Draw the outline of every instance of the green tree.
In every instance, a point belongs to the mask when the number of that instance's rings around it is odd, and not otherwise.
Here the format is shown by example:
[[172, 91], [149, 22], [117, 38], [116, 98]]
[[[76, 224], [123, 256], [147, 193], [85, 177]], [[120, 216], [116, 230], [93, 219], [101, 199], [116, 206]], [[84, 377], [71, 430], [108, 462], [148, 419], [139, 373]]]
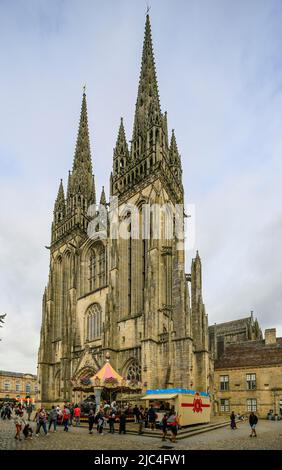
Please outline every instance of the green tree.
[[[2, 314], [1, 316], [0, 314], [0, 327], [1, 329], [4, 323], [4, 320], [6, 316], [6, 314]], [[0, 340], [1, 342], [1, 337]]]

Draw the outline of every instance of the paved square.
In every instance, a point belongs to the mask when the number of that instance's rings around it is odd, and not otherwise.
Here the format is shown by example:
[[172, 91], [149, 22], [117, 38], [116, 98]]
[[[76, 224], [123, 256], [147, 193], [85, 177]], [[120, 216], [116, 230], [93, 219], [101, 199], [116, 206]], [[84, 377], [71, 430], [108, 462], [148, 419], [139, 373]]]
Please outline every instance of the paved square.
[[[0, 450], [37, 450], [41, 449], [50, 450], [138, 450], [152, 450], [161, 449], [163, 444], [160, 430], [156, 431], [157, 438], [126, 434], [120, 436], [117, 432], [113, 435], [109, 434], [106, 428], [104, 435], [99, 435], [95, 432], [90, 436], [87, 427], [70, 427], [69, 432], [64, 432], [62, 427], [58, 426], [57, 433], [52, 432], [46, 437], [42, 431], [38, 438], [34, 436], [32, 440], [26, 440], [18, 441], [14, 438], [15, 432], [15, 428], [13, 420], [9, 421], [0, 419]], [[258, 438], [249, 438], [249, 428], [248, 423], [240, 423], [237, 430], [232, 431], [230, 427], [226, 427], [207, 432], [180, 440], [173, 445], [168, 440], [167, 444], [173, 446], [173, 449], [210, 450], [252, 450], [265, 449], [282, 450], [282, 421], [276, 422], [272, 421], [260, 420], [257, 429]], [[31, 425], [35, 430], [35, 423], [32, 421]]]

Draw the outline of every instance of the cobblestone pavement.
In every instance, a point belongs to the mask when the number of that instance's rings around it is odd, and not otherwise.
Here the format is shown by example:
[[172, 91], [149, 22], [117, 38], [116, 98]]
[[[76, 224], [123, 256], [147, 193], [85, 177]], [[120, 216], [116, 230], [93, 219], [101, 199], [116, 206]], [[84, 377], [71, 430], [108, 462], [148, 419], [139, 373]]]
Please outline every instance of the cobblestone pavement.
[[210, 450], [282, 450], [282, 421], [269, 421], [260, 419], [257, 426], [257, 438], [250, 438], [249, 426], [247, 422], [239, 423], [236, 430], [232, 430], [229, 426], [195, 436], [190, 437], [182, 440], [177, 443], [177, 449]]
[[[47, 450], [112, 450], [126, 450], [130, 449], [135, 450], [160, 449], [162, 444], [161, 439], [147, 438], [140, 436], [125, 434], [127, 435], [119, 435], [117, 432], [113, 435], [108, 433], [108, 429], [106, 429], [103, 435], [98, 435], [95, 428], [92, 435], [89, 434], [87, 427], [70, 427], [68, 432], [64, 432], [62, 427], [58, 425], [56, 434], [52, 431], [45, 437], [42, 428], [39, 438], [33, 434], [33, 440], [24, 440], [23, 435], [21, 441], [15, 440], [15, 427], [12, 419], [9, 421], [0, 419], [0, 450], [38, 450], [42, 449]], [[35, 431], [35, 423], [31, 422], [31, 426]]]
[[[68, 433], [63, 431], [62, 427], [58, 427], [57, 433], [52, 432], [46, 437], [41, 429], [41, 434], [38, 438], [34, 436], [32, 440], [26, 440], [18, 441], [14, 438], [15, 432], [13, 421], [4, 420], [0, 420], [0, 450], [37, 450], [41, 449], [50, 450], [76, 450], [80, 449], [89, 450], [150, 450], [161, 449], [163, 444], [160, 439], [151, 438], [134, 435], [120, 435], [117, 433], [111, 436], [106, 430], [104, 435], [97, 435], [96, 431], [90, 436], [86, 427], [80, 428], [71, 427]], [[282, 421], [278, 422], [262, 420], [259, 420], [257, 430], [258, 438], [249, 438], [249, 428], [247, 423], [240, 423], [237, 430], [232, 431], [229, 427], [219, 429], [181, 440], [174, 444], [167, 442], [168, 446], [172, 446], [172, 449], [190, 449], [196, 450], [200, 449], [213, 450], [240, 450], [277, 449], [282, 450]], [[35, 423], [31, 423], [33, 428], [35, 428]], [[159, 435], [161, 431], [156, 431]]]

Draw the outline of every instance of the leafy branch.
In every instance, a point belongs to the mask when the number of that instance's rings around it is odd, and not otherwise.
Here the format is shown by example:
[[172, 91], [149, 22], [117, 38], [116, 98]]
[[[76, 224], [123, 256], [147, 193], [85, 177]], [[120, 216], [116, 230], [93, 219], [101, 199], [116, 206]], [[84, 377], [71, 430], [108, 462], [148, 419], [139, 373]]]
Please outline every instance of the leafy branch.
[[[6, 316], [6, 314], [2, 314], [1, 316], [0, 314], [0, 328], [2, 328], [2, 327], [5, 322], [4, 320]], [[0, 340], [1, 342], [1, 337]]]

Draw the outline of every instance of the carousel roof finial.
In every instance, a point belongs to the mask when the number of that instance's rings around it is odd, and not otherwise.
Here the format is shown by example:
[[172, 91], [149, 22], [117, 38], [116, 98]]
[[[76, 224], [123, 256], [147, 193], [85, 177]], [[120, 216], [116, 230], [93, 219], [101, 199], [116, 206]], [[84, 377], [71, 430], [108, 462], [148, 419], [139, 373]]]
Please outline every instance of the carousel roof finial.
[[110, 354], [108, 351], [105, 356], [106, 360], [106, 362], [110, 363], [109, 362], [110, 358]]

